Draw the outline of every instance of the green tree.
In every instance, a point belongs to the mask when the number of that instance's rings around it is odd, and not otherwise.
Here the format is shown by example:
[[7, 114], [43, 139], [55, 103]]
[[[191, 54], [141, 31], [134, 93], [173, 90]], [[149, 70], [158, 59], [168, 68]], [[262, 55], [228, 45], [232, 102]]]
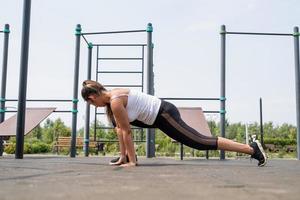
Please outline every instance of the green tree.
[[43, 132], [43, 140], [47, 143], [51, 143], [55, 140], [60, 136], [68, 137], [71, 136], [71, 129], [65, 125], [63, 121], [59, 118], [54, 121], [54, 122], [49, 119], [47, 119], [45, 125], [44, 123]]
[[32, 130], [28, 135], [27, 137], [29, 138], [30, 137], [38, 139], [38, 140], [42, 140], [43, 129], [41, 128], [40, 124]]

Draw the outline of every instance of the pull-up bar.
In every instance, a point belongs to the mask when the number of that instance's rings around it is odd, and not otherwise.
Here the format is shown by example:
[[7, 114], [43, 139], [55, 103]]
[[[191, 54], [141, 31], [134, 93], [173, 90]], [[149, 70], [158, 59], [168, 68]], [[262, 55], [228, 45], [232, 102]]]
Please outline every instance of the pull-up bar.
[[168, 100], [199, 100], [203, 101], [210, 100], [215, 100], [219, 101], [221, 99], [219, 98], [203, 98], [189, 97], [184, 98], [170, 97], [164, 97], [159, 99]]
[[137, 46], [147, 46], [147, 44], [92, 44], [92, 46], [126, 46], [127, 47], [132, 46], [136, 47]]
[[283, 33], [263, 33], [247, 32], [225, 32], [225, 34], [230, 34], [245, 35], [262, 35], [277, 36], [294, 36], [293, 34]]
[[102, 32], [91, 32], [81, 33], [81, 35], [93, 35], [108, 34], [114, 34], [129, 33], [134, 33], [141, 32], [145, 32], [148, 30], [130, 30], [126, 31], [118, 31]]
[[[99, 45], [94, 45], [88, 42], [88, 41], [85, 36], [88, 35], [97, 35], [114, 34], [120, 34], [133, 33], [148, 32], [152, 32], [152, 25], [149, 25], [146, 30], [132, 30], [120, 31], [116, 31], [100, 32], [90, 32], [82, 33], [81, 30], [82, 30], [80, 24], [78, 27], [77, 25], [76, 31], [76, 35], [81, 35], [87, 44], [93, 46], [101, 46]], [[142, 46], [147, 46], [147, 44], [146, 44]], [[123, 45], [126, 46], [128, 45]], [[119, 46], [118, 44], [117, 46]]]
[[[225, 94], [225, 70], [226, 62], [225, 64], [226, 58], [226, 35], [230, 34], [241, 35], [256, 35], [279, 36], [293, 36], [294, 40], [294, 48], [295, 64], [295, 68], [296, 102], [297, 124], [297, 157], [299, 161], [300, 159], [300, 71], [299, 48], [299, 35], [300, 37], [299, 28], [295, 26], [292, 34], [288, 33], [262, 33], [240, 32], [227, 32], [226, 29], [225, 25], [223, 25], [222, 24], [220, 33], [221, 35], [221, 95], [224, 99], [221, 103], [221, 110], [225, 110], [225, 99], [226, 101]], [[221, 124], [220, 122], [221, 127], [220, 128], [222, 137], [225, 137], [225, 114], [226, 112], [222, 113], [221, 114]], [[221, 150], [221, 156], [225, 158], [225, 154]]]

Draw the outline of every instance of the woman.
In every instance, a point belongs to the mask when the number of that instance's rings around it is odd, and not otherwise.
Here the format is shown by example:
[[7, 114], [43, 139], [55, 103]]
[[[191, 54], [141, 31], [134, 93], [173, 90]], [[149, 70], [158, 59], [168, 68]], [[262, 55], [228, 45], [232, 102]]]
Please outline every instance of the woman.
[[[196, 149], [221, 150], [233, 151], [248, 154], [253, 158], [258, 160], [258, 166], [263, 166], [266, 164], [267, 158], [261, 145], [257, 140], [249, 145], [239, 143], [220, 137], [209, 137], [203, 135], [187, 125], [181, 118], [178, 110], [174, 105], [166, 101], [160, 100], [159, 98], [139, 92], [122, 88], [107, 91], [100, 83], [90, 80], [83, 81], [83, 86], [81, 93], [85, 101], [97, 107], [106, 107], [108, 119], [114, 124], [118, 136], [121, 155], [119, 159], [115, 164], [124, 167], [136, 166], [137, 163], [134, 146], [132, 139], [130, 125], [132, 125], [144, 128], [158, 128], [172, 138], [185, 145]], [[126, 155], [128, 155], [128, 161], [127, 163]]]

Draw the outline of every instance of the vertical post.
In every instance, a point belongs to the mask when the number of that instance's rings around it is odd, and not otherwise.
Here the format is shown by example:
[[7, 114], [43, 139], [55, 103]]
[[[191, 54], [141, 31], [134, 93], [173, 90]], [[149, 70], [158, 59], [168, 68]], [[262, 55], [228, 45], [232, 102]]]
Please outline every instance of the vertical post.
[[300, 160], [300, 74], [300, 70], [299, 51], [299, 29], [298, 27], [294, 27], [294, 45], [295, 63], [295, 71], [296, 95], [296, 104], [297, 122], [297, 159]]
[[248, 125], [246, 122], [245, 126], [245, 130], [246, 140], [246, 144], [249, 145], [249, 136], [248, 129]]
[[[226, 29], [225, 25], [222, 25], [220, 35], [221, 33], [221, 83], [220, 102], [220, 127], [221, 137], [225, 137], [225, 113], [226, 115], [225, 103], [226, 99], [225, 94], [226, 91], [225, 90], [226, 79], [225, 72], [226, 62], [225, 58], [226, 54]], [[220, 158], [221, 160], [225, 159], [225, 152], [226, 151], [222, 150], [220, 152]]]
[[184, 153], [184, 147], [182, 143], [180, 143], [180, 160], [184, 160], [183, 159], [184, 154], [183, 156]]
[[[85, 120], [84, 137], [84, 148], [85, 156], [88, 157], [89, 155], [89, 147], [90, 129], [90, 104], [88, 103], [86, 103], [86, 109]], [[92, 43], [89, 43], [88, 46], [88, 59], [87, 76], [87, 80], [91, 80], [91, 76], [92, 60], [92, 50], [93, 46]]]
[[206, 150], [206, 158], [208, 161], [209, 157], [209, 150]]
[[[8, 50], [9, 34], [10, 32], [9, 25], [10, 24], [5, 24], [4, 31], [3, 30], [4, 36], [3, 54], [2, 71], [1, 84], [1, 88], [0, 107], [0, 123], [2, 123], [4, 121], [5, 117], [5, 107], [6, 89], [7, 71]], [[3, 143], [3, 139], [0, 135], [0, 156], [2, 156], [4, 150]]]
[[[94, 120], [94, 141], [98, 140], [97, 139], [97, 107], [95, 107], [94, 112], [95, 113]], [[99, 47], [97, 44], [97, 49], [96, 53], [97, 51], [96, 56], [97, 54], [96, 61], [96, 80], [98, 83], [98, 79], [99, 63]], [[98, 154], [98, 151], [97, 152]]]
[[79, 69], [80, 49], [80, 44], [81, 30], [82, 30], [80, 24], [77, 24], [75, 31], [76, 40], [75, 55], [74, 77], [73, 90], [73, 100], [72, 119], [72, 134], [70, 152], [70, 157], [75, 157], [76, 155], [76, 146], [77, 120], [77, 115], [78, 109], [77, 111], [78, 97], [78, 85], [79, 73]]
[[263, 129], [263, 121], [262, 106], [262, 98], [260, 98], [260, 128], [261, 142], [262, 146], [264, 146], [264, 142], [263, 137], [264, 134]]
[[23, 159], [24, 137], [25, 122], [26, 100], [27, 84], [28, 64], [29, 44], [30, 22], [31, 0], [24, 0], [23, 3], [23, 11], [22, 34], [21, 48], [20, 69], [19, 87], [18, 104], [17, 118], [16, 133], [16, 147], [15, 158], [18, 159]]
[[[153, 28], [151, 23], [148, 23], [147, 30], [147, 66], [148, 72], [147, 85], [148, 85], [147, 89], [147, 93], [151, 95], [154, 95], [154, 82], [153, 63], [153, 49], [152, 36]], [[153, 129], [147, 129], [146, 142], [146, 146], [147, 146], [146, 150], [146, 154], [147, 158], [150, 158], [155, 156], [155, 130]]]
[[4, 31], [4, 41], [3, 54], [2, 71], [1, 84], [1, 88], [0, 107], [0, 123], [2, 123], [4, 121], [5, 117], [5, 106], [6, 90], [7, 72], [7, 68], [8, 52], [9, 34], [10, 33], [9, 24], [5, 24]]

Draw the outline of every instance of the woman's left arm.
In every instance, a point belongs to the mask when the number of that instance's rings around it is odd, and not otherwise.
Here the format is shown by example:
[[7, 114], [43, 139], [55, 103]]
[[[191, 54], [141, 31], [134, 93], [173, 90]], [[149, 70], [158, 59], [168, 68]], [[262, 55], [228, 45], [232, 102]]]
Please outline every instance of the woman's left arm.
[[122, 100], [117, 98], [111, 101], [111, 108], [118, 127], [122, 133], [126, 132], [128, 135], [131, 131], [130, 125], [127, 112], [123, 104]]
[[124, 144], [127, 151], [130, 162], [136, 164], [135, 151], [131, 133], [131, 129], [129, 121], [127, 112], [125, 108], [121, 99], [118, 98], [111, 101], [111, 108], [113, 113], [116, 120], [117, 125], [123, 137]]

